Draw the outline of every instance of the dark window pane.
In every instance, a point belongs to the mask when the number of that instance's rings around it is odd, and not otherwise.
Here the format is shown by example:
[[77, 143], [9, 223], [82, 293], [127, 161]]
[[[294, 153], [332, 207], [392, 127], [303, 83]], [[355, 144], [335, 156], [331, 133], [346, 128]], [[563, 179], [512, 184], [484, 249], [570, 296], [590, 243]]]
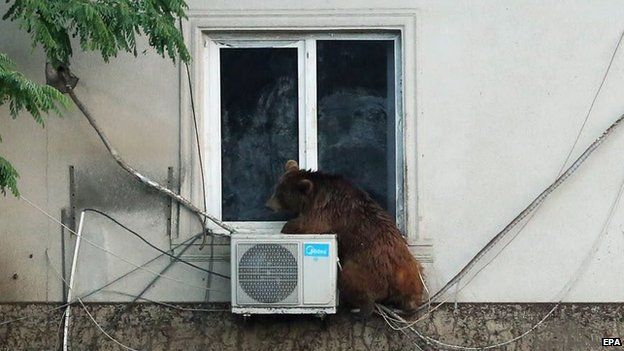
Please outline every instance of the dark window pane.
[[220, 50], [221, 88], [222, 179], [222, 219], [230, 221], [250, 221], [283, 220], [283, 215], [274, 214], [264, 206], [282, 172], [285, 160], [298, 158], [298, 117], [297, 49], [293, 48], [225, 48]]
[[328, 40], [317, 42], [318, 143], [319, 169], [333, 173], [341, 174], [366, 191], [381, 205], [394, 215], [396, 211], [395, 114], [394, 41], [382, 40]]

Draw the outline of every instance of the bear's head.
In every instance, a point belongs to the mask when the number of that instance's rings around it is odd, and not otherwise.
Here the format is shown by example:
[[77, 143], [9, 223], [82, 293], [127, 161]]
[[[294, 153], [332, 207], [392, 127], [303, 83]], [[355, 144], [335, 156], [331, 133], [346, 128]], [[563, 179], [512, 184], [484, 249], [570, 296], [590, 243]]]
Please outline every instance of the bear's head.
[[306, 206], [311, 201], [314, 188], [312, 181], [306, 177], [309, 172], [300, 170], [297, 162], [293, 160], [288, 160], [285, 165], [285, 172], [281, 177], [275, 189], [274, 193], [266, 203], [266, 206], [277, 212], [284, 211], [299, 213], [303, 211]]

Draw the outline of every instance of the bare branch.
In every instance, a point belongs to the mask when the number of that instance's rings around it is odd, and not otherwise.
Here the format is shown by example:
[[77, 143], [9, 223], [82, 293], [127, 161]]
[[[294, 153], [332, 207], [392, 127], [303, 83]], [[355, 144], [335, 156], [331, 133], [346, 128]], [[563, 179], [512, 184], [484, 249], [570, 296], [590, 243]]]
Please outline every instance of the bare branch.
[[164, 194], [178, 202], [193, 212], [214, 222], [215, 224], [231, 233], [236, 231], [234, 228], [224, 223], [213, 216], [195, 206], [192, 202], [155, 181], [145, 176], [133, 168], [126, 162], [122, 158], [119, 153], [112, 145], [95, 120], [92, 115], [78, 97], [73, 89], [68, 89], [68, 93], [70, 97], [86, 118], [96, 132], [108, 151], [118, 164], [125, 170], [142, 183]]

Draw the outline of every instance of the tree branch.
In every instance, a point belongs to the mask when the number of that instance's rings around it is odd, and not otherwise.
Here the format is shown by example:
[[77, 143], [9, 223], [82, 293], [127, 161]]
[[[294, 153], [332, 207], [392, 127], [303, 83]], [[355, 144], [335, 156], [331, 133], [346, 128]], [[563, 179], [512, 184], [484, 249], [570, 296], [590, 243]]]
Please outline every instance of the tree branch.
[[112, 145], [95, 120], [91, 114], [75, 93], [73, 87], [67, 91], [70, 97], [86, 118], [96, 132], [110, 154], [120, 166], [135, 178], [145, 185], [158, 191], [164, 194], [178, 202], [193, 212], [208, 219], [220, 227], [232, 234], [236, 229], [224, 223], [213, 216], [195, 206], [191, 201], [185, 198], [142, 174], [125, 162], [116, 149]]

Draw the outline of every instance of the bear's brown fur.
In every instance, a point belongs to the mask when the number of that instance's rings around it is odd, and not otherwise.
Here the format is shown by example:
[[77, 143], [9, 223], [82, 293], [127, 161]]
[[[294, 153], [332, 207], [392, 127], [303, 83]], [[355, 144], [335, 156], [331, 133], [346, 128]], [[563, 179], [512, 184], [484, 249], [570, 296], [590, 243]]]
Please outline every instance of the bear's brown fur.
[[362, 314], [371, 314], [376, 302], [391, 304], [408, 312], [414, 311], [421, 303], [423, 288], [421, 277], [421, 266], [409, 251], [406, 242], [391, 217], [365, 192], [355, 187], [340, 176], [303, 170], [299, 169], [296, 161], [291, 160], [286, 163], [286, 172], [281, 178], [272, 197], [267, 202], [267, 206], [277, 211], [285, 210], [296, 213], [297, 217], [287, 222], [282, 229], [282, 233], [294, 234], [313, 233], [335, 233], [337, 237], [342, 268], [339, 275], [339, 287], [341, 299], [354, 307], [359, 308]]

